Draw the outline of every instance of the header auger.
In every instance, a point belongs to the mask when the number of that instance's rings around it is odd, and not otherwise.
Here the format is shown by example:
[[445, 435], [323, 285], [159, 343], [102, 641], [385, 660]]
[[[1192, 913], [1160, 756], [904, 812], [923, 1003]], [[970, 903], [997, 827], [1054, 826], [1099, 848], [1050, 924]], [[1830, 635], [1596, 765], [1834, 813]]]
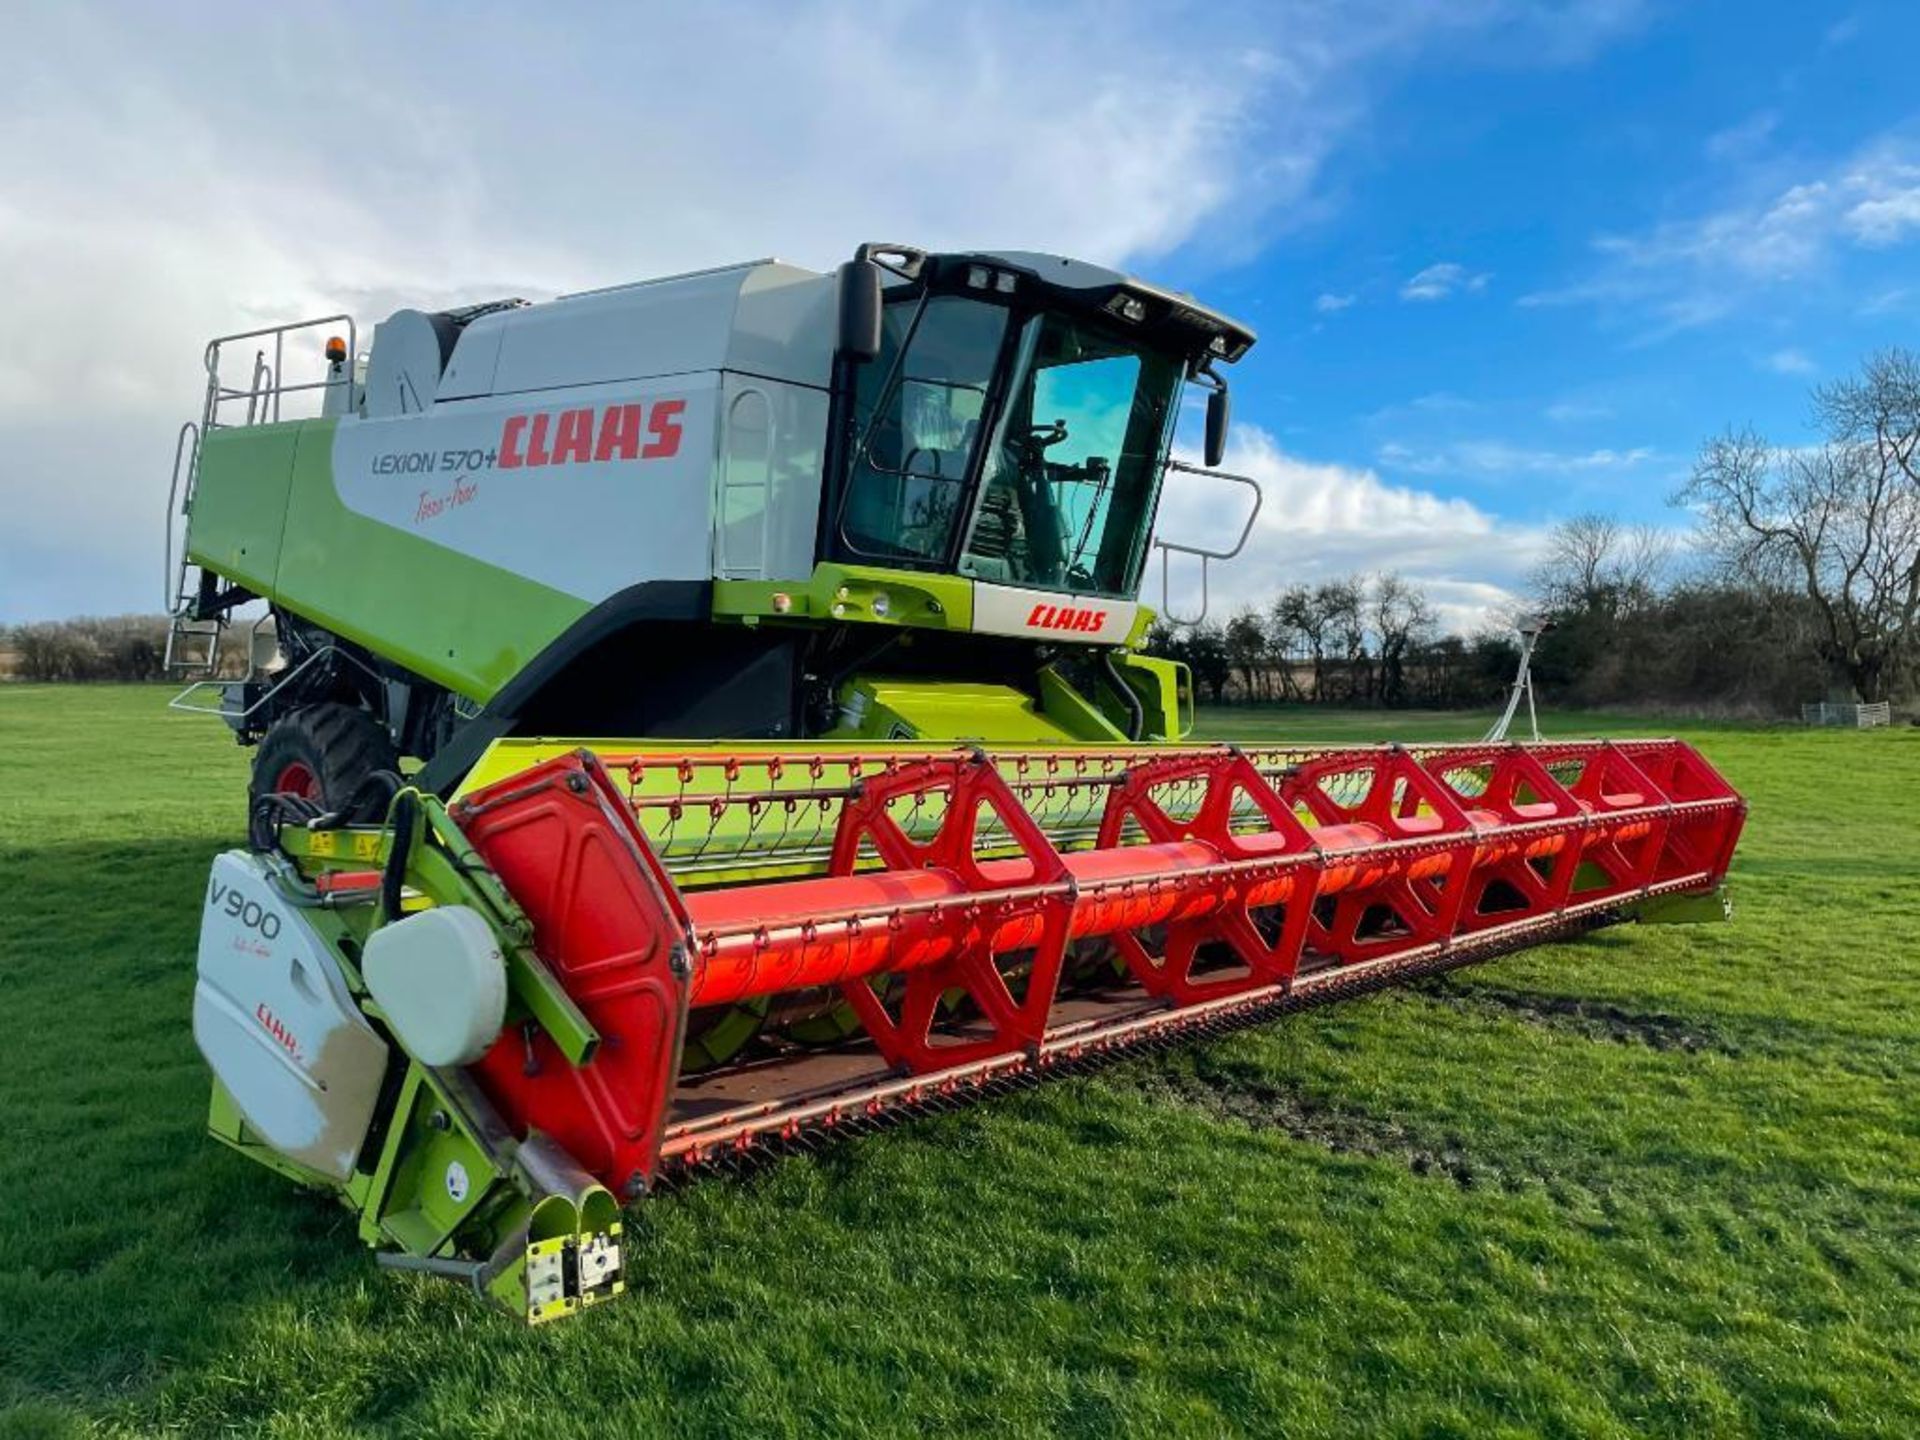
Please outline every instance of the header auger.
[[[265, 601], [249, 676], [188, 692], [257, 746], [247, 848], [215, 860], [203, 922], [193, 1028], [215, 1075], [212, 1132], [262, 1164], [340, 1197], [387, 1264], [461, 1277], [532, 1322], [576, 1312], [621, 1290], [621, 1207], [669, 1181], [1084, 1066], [1183, 1034], [1204, 1034], [1624, 919], [1700, 918], [1716, 909], [1744, 807], [1704, 759], [1679, 741], [1279, 748], [1193, 744], [1185, 667], [1142, 652], [1151, 614], [1138, 600], [1165, 475], [1183, 384], [1206, 390], [1208, 465], [1225, 446], [1226, 380], [1252, 333], [1187, 297], [1060, 257], [866, 246], [833, 276], [766, 261], [550, 301], [395, 314], [361, 356], [350, 322], [312, 381], [286, 375], [288, 327], [209, 346], [207, 405], [179, 448], [185, 515], [176, 654], [210, 662], [237, 606]], [[222, 376], [235, 343], [257, 347], [245, 386]], [[317, 417], [281, 419], [285, 395], [319, 396]]]

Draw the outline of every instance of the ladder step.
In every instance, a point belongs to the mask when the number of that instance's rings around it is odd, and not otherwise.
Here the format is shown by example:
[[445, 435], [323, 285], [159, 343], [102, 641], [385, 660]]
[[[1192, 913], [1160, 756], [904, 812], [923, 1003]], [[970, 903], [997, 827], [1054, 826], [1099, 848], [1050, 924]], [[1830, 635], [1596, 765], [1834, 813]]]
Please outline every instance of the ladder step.
[[196, 619], [185, 609], [172, 616], [163, 666], [168, 674], [180, 678], [211, 678], [217, 673], [221, 638], [226, 625], [223, 619]]

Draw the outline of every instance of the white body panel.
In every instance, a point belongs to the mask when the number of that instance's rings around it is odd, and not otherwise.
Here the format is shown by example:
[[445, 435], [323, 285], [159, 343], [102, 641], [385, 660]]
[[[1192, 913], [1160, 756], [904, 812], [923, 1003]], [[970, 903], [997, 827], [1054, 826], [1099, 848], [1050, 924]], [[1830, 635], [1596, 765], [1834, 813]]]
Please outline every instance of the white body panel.
[[830, 399], [825, 391], [728, 373], [723, 384], [719, 482], [716, 506], [714, 577], [734, 579], [784, 579], [807, 576], [813, 568]]
[[387, 1046], [364, 1020], [328, 947], [310, 928], [302, 912], [277, 896], [258, 858], [235, 850], [215, 858], [201, 928], [192, 1026], [196, 1044], [254, 1133], [285, 1156], [341, 1182], [351, 1174], [374, 1109], [387, 1058]]
[[482, 315], [463, 329], [437, 393], [442, 401], [706, 371], [730, 370], [824, 388], [829, 382], [836, 327], [837, 279], [776, 261], [763, 261], [566, 296], [543, 304]]
[[[769, 260], [490, 310], [460, 328], [446, 369], [421, 411], [439, 343], [424, 316], [403, 311], [379, 327], [362, 415], [344, 417], [335, 430], [332, 471], [341, 502], [359, 514], [593, 604], [646, 581], [805, 580], [816, 564], [838, 299], [838, 278]], [[1095, 645], [1117, 645], [1132, 631], [1137, 603], [976, 582], [973, 629], [984, 633]], [[1021, 256], [1021, 262], [1067, 268], [1051, 278], [1094, 286], [1121, 278], [1054, 258]], [[639, 414], [639, 444], [606, 444], [610, 417]]]
[[[592, 603], [639, 581], [711, 579], [718, 374], [707, 374], [438, 405], [428, 415], [343, 421], [333, 435], [333, 477], [340, 499], [351, 510]], [[611, 423], [617, 431], [637, 405], [638, 431], [601, 436]]]
[[[392, 323], [396, 355], [384, 364], [388, 326], [381, 327], [370, 375], [390, 378], [377, 395], [370, 379], [365, 416], [344, 418], [334, 436], [333, 476], [342, 504], [367, 517], [595, 604], [639, 582], [803, 577], [812, 570], [824, 463], [838, 280], [777, 262], [759, 262], [488, 312], [464, 327], [425, 414], [413, 410], [431, 333]], [[637, 405], [640, 443], [606, 443], [608, 425]]]
[[973, 600], [973, 628], [975, 632], [1036, 639], [1108, 645], [1121, 643], [1133, 628], [1139, 607], [1135, 602], [975, 582]]

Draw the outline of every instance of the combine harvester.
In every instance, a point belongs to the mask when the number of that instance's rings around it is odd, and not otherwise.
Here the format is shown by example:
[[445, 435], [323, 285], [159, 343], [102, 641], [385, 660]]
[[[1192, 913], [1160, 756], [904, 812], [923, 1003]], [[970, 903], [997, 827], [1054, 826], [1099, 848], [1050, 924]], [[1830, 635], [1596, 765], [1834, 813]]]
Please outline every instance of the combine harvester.
[[[344, 316], [213, 342], [203, 418], [182, 431], [169, 529], [175, 664], [211, 676], [238, 605], [265, 600], [246, 680], [199, 680], [178, 703], [219, 712], [256, 753], [248, 847], [214, 861], [199, 955], [193, 1030], [215, 1076], [212, 1133], [260, 1163], [343, 1199], [387, 1264], [461, 1277], [533, 1322], [568, 1314], [621, 1290], [620, 1205], [675, 1177], [970, 1098], [1178, 1036], [1207, 1033], [1621, 920], [1714, 914], [1745, 806], [1699, 754], [1675, 741], [1260, 749], [1189, 743], [1192, 685], [1182, 666], [1141, 653], [1151, 613], [1137, 602], [1164, 476], [1177, 469], [1234, 481], [1167, 458], [1184, 385], [1206, 388], [1206, 466], [1221, 463], [1229, 364], [1254, 337], [1196, 302], [1088, 264], [1035, 254], [938, 254], [870, 245], [831, 276], [766, 261], [558, 299], [392, 315], [362, 353]], [[308, 381], [284, 373], [329, 337]], [[290, 395], [319, 416], [281, 419]]]

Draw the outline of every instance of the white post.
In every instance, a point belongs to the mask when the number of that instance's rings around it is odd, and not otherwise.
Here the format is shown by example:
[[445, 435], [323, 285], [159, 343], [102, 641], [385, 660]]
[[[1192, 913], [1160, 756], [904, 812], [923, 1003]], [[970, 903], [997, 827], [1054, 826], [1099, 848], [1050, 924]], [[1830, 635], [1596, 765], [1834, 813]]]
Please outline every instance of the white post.
[[1504, 741], [1524, 693], [1527, 704], [1532, 740], [1541, 741], [1531, 670], [1531, 660], [1534, 649], [1542, 635], [1554, 626], [1552, 621], [1540, 616], [1529, 616], [1518, 621], [1514, 628], [1520, 642], [1520, 656], [1516, 673], [1504, 711], [1484, 737], [1488, 741]]

